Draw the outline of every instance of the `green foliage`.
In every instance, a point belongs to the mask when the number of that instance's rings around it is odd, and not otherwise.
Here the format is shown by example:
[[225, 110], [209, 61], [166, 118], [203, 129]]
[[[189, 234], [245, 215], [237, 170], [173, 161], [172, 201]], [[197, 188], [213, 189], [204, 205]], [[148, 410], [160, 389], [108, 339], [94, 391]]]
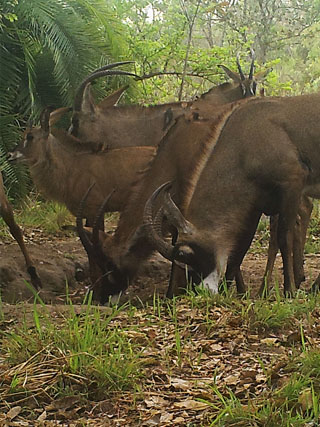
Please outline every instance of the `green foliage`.
[[125, 39], [120, 36], [122, 25], [114, 19], [113, 12], [108, 5], [100, 0], [93, 2], [85, 0], [61, 2], [60, 0], [28, 0], [14, 1], [0, 0], [0, 93], [1, 101], [0, 112], [1, 116], [0, 129], [0, 164], [4, 166], [6, 184], [13, 197], [26, 194], [27, 188], [27, 175], [20, 170], [8, 165], [4, 160], [6, 154], [18, 140], [18, 131], [30, 117], [37, 119], [44, 106], [52, 105], [57, 107], [72, 105], [75, 91], [81, 79], [94, 69], [115, 57], [116, 61], [124, 55], [125, 47]]
[[[49, 105], [57, 106], [72, 105], [75, 91], [81, 79], [91, 71], [110, 60], [123, 60], [132, 59], [136, 61], [136, 71], [141, 74], [165, 73], [133, 84], [125, 96], [126, 101], [143, 103], [147, 105], [198, 96], [212, 86], [225, 81], [226, 77], [218, 65], [223, 64], [236, 71], [236, 56], [238, 52], [245, 72], [250, 63], [249, 50], [252, 46], [256, 53], [256, 73], [273, 68], [265, 79], [266, 95], [288, 95], [316, 91], [320, 80], [319, 47], [320, 4], [318, 0], [303, 2], [296, 0], [241, 0], [237, 1], [181, 0], [112, 0], [108, 2], [101, 0], [69, 0], [65, 2], [58, 0], [0, 0], [0, 94], [1, 98], [0, 149], [0, 163], [5, 168], [5, 182], [13, 197], [25, 194], [28, 189], [26, 174], [21, 170], [14, 169], [5, 162], [4, 157], [18, 139], [17, 131], [30, 116], [37, 118], [43, 107]], [[118, 88], [124, 79], [112, 79], [106, 81], [102, 80], [95, 85], [95, 94], [99, 97], [104, 96], [106, 89]]]
[[[134, 386], [139, 376], [138, 363], [139, 354], [128, 338], [125, 328], [119, 328], [111, 326], [120, 309], [101, 310], [97, 307], [91, 306], [90, 302], [82, 307], [81, 314], [76, 313], [71, 303], [65, 318], [58, 326], [54, 323], [50, 315], [40, 298], [36, 295], [36, 300], [41, 303], [34, 306], [34, 328], [31, 332], [25, 321], [19, 331], [6, 332], [3, 344], [7, 349], [9, 362], [13, 365], [32, 359], [41, 363], [44, 349], [55, 354], [55, 360], [62, 360], [57, 367], [61, 376], [61, 387], [51, 387], [51, 392], [57, 396], [65, 394], [65, 388], [73, 384], [73, 378], [87, 377], [86, 386], [81, 390], [81, 394], [97, 398], [113, 390], [126, 390]], [[23, 392], [27, 393], [28, 385], [26, 388], [16, 376], [12, 382], [12, 393]]]

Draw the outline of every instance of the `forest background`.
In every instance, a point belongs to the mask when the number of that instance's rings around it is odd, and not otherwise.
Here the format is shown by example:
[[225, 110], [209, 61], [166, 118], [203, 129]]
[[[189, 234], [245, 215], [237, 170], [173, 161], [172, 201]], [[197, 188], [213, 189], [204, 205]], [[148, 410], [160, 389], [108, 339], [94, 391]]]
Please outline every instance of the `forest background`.
[[125, 68], [141, 75], [159, 72], [163, 74], [138, 82], [121, 77], [99, 80], [94, 87], [95, 96], [99, 99], [129, 81], [130, 87], [121, 102], [126, 103], [154, 104], [178, 100], [188, 100], [200, 95], [210, 87], [226, 80], [224, 73], [217, 65], [222, 64], [236, 70], [236, 54], [240, 54], [242, 67], [246, 70], [250, 62], [250, 47], [256, 52], [256, 72], [272, 68], [263, 84], [268, 95], [291, 95], [317, 91], [320, 79], [320, 65], [319, 60], [320, 40], [318, 33], [320, 26], [320, 0], [230, 0], [226, 1], [194, 0], [0, 0], [0, 165], [11, 200], [16, 201], [24, 197], [30, 190], [31, 184], [26, 169], [22, 167], [14, 167], [6, 161], [7, 154], [19, 140], [26, 123], [30, 118], [37, 120], [42, 109], [50, 104], [55, 107], [72, 106], [75, 92], [82, 79], [96, 68], [110, 62], [131, 60], [136, 62]]

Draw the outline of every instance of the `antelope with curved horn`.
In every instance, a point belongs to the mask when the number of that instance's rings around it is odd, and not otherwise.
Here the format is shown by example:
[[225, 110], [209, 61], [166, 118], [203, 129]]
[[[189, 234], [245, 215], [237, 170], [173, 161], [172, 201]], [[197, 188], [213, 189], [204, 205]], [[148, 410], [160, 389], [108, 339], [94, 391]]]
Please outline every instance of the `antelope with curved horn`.
[[[208, 140], [215, 135], [230, 113], [228, 108], [223, 108], [216, 117], [209, 120], [199, 118], [197, 114], [179, 117], [175, 126], [171, 128], [160, 145], [156, 155], [145, 172], [132, 190], [127, 205], [121, 215], [115, 234], [111, 236], [107, 234], [100, 233], [100, 238], [91, 243], [95, 250], [87, 249], [88, 255], [94, 258], [93, 253], [96, 257], [96, 262], [99, 266], [101, 279], [94, 292], [95, 299], [100, 298], [100, 302], [106, 302], [109, 296], [124, 290], [130, 281], [136, 274], [141, 263], [149, 257], [154, 249], [146, 236], [143, 221], [144, 206], [149, 197], [158, 186], [169, 180], [174, 180], [175, 201], [182, 207], [186, 195], [192, 190], [192, 176], [200, 168], [204, 158], [208, 155]], [[236, 278], [241, 291], [243, 291], [240, 274]], [[231, 109], [238, 108], [238, 103], [234, 103]], [[83, 230], [79, 229], [79, 235], [84, 234]], [[94, 283], [98, 282], [95, 276], [92, 281]], [[99, 218], [96, 223], [102, 220]]]
[[[234, 110], [212, 146], [212, 155], [207, 158], [205, 166], [197, 178], [184, 215], [180, 212], [180, 229], [184, 230], [184, 224], [188, 224], [188, 231], [178, 233], [178, 240], [170, 252], [170, 258], [186, 265], [211, 291], [216, 292], [221, 278], [225, 275], [232, 275], [236, 267], [240, 265], [252, 239], [261, 214], [278, 215], [278, 241], [283, 261], [284, 275], [284, 291], [286, 295], [293, 295], [295, 291], [295, 280], [293, 254], [294, 229], [302, 197], [306, 196], [320, 198], [320, 94], [270, 99], [266, 98], [249, 102]], [[178, 209], [167, 195], [162, 209], [167, 212], [173, 212], [176, 218]], [[261, 124], [257, 128], [254, 123]]]
[[[255, 95], [256, 87], [256, 81], [253, 75], [254, 63], [254, 56], [253, 54], [248, 79], [244, 75], [238, 59], [237, 60], [239, 75], [225, 67], [221, 66], [225, 73], [232, 79], [233, 83], [226, 83], [212, 88], [198, 99], [191, 102], [176, 102], [146, 107], [136, 105], [124, 106], [110, 106], [109, 96], [96, 105], [90, 93], [90, 82], [108, 72], [104, 71], [95, 72], [86, 78], [80, 85], [75, 97], [74, 108], [70, 132], [84, 142], [90, 142], [96, 147], [111, 148], [123, 146], [144, 145], [158, 145], [160, 141], [174, 123], [176, 117], [184, 113], [196, 111], [203, 116], [209, 116], [213, 108], [244, 98]], [[117, 98], [112, 94], [112, 103]]]
[[[150, 230], [150, 223], [142, 223], [143, 208], [153, 191], [169, 179], [174, 180], [173, 193], [175, 197], [174, 214], [170, 216], [173, 204], [167, 195], [165, 204], [154, 207], [154, 212], [162, 207], [171, 226], [178, 230], [178, 238], [173, 248], [163, 251], [164, 240], [159, 250], [162, 254], [170, 253], [169, 259], [188, 266], [193, 280], [202, 281], [213, 292], [217, 292], [220, 279], [226, 274], [227, 281], [232, 279], [250, 245], [261, 214], [279, 215], [278, 240], [284, 264], [284, 289], [287, 296], [295, 292], [295, 277], [293, 257], [294, 230], [302, 196], [320, 198], [320, 128], [318, 117], [320, 110], [320, 95], [305, 95], [296, 97], [255, 99], [239, 102], [227, 107], [217, 120], [205, 120], [181, 118], [168, 134], [158, 152], [147, 175], [131, 197], [126, 209], [122, 214], [114, 237], [106, 236], [99, 243], [108, 263], [108, 276], [104, 282], [105, 294], [109, 294], [110, 284], [118, 283], [118, 291], [124, 290], [140, 263], [150, 255], [157, 239], [148, 239], [146, 231]], [[171, 287], [174, 293], [181, 285], [181, 275], [171, 279]], [[182, 154], [179, 144], [186, 144]], [[168, 170], [164, 171], [165, 161], [168, 165]], [[164, 161], [160, 163], [161, 154]], [[198, 147], [198, 151], [191, 148]]]
[[82, 143], [76, 138], [61, 129], [52, 128], [55, 122], [69, 109], [65, 108], [50, 112], [50, 109], [46, 109], [42, 112], [40, 120], [41, 126], [27, 128], [22, 141], [10, 155], [9, 160], [26, 162], [29, 167], [31, 176], [36, 186], [46, 197], [64, 204], [75, 216], [83, 195], [92, 182], [96, 182], [95, 187], [91, 193], [84, 214], [88, 221], [93, 224], [96, 213], [107, 194], [114, 188], [115, 190], [108, 206], [108, 211], [121, 211], [125, 206], [132, 184], [137, 178], [136, 174], [146, 166], [154, 155], [155, 151], [154, 147], [130, 147], [111, 150], [105, 153], [94, 154], [89, 147]]

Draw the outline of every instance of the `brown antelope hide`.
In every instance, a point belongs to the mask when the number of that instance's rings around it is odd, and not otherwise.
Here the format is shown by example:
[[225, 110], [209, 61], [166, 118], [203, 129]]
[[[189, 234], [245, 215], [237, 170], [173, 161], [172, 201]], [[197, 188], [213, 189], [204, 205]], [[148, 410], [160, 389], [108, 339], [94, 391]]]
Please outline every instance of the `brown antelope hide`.
[[[154, 245], [149, 239], [145, 231], [146, 227], [143, 223], [144, 207], [149, 197], [158, 186], [169, 180], [174, 180], [174, 188], [175, 200], [183, 211], [188, 203], [188, 198], [193, 190], [193, 177], [202, 167], [203, 162], [210, 154], [211, 148], [210, 144], [234, 108], [239, 108], [238, 103], [248, 102], [244, 100], [227, 107], [222, 108], [217, 115], [209, 120], [199, 118], [197, 114], [191, 115], [184, 115], [178, 118], [176, 123], [168, 132], [161, 143], [155, 156], [146, 170], [142, 175], [130, 194], [127, 205], [121, 214], [117, 229], [114, 235], [99, 233], [97, 228], [93, 233], [96, 237], [87, 238], [85, 245], [87, 251], [100, 267], [100, 281], [94, 280], [97, 284], [94, 293], [95, 298], [99, 298], [102, 303], [106, 302], [109, 296], [123, 291], [131, 280], [136, 274], [141, 263], [149, 257], [154, 249]], [[79, 235], [86, 237], [79, 217], [78, 225]], [[238, 289], [243, 292], [241, 278], [237, 277]], [[100, 222], [101, 218], [96, 218], [96, 225]], [[104, 209], [100, 211], [102, 217]]]
[[[75, 136], [86, 142], [90, 142], [96, 147], [111, 148], [123, 146], [143, 145], [158, 145], [160, 141], [178, 116], [188, 111], [197, 110], [200, 115], [211, 114], [212, 107], [217, 108], [217, 106], [255, 95], [256, 89], [256, 81], [253, 75], [254, 67], [254, 56], [253, 56], [248, 77], [245, 77], [237, 57], [238, 74], [230, 70], [226, 66], [221, 66], [227, 75], [232, 79], [234, 83], [225, 83], [211, 89], [194, 102], [177, 102], [146, 107], [137, 105], [121, 106], [110, 105], [115, 103], [117, 99], [117, 93], [95, 105], [90, 92], [90, 82], [103, 75], [104, 71], [94, 73], [82, 82], [75, 96], [74, 109], [70, 131]], [[263, 78], [262, 73], [258, 78]], [[123, 93], [121, 88], [119, 94]]]
[[[309, 197], [303, 196], [300, 203], [295, 225], [294, 228], [293, 243], [294, 277], [296, 288], [300, 288], [301, 283], [305, 280], [304, 265], [304, 248], [306, 240], [307, 231], [313, 207], [313, 203]], [[277, 236], [278, 226], [278, 215], [270, 216], [270, 233], [267, 264], [261, 285], [258, 293], [261, 295], [268, 292], [270, 285], [271, 277], [277, 253], [279, 249]]]
[[172, 248], [163, 242], [157, 248], [167, 257], [190, 267], [214, 292], [217, 288], [219, 281], [223, 276], [232, 274], [231, 270], [240, 265], [253, 237], [259, 219], [262, 213], [269, 215], [278, 215], [278, 242], [283, 260], [284, 290], [286, 295], [294, 295], [295, 287], [293, 252], [294, 229], [302, 197], [306, 196], [320, 198], [320, 94], [291, 97], [253, 100], [242, 105], [233, 111], [223, 126], [219, 135], [212, 143], [212, 155], [208, 157], [192, 187], [192, 192], [189, 196], [190, 202], [183, 214], [171, 200], [167, 190], [164, 192], [165, 199], [162, 209], [178, 231], [178, 240]]
[[1, 172], [0, 174], [0, 212], [2, 217], [9, 228], [10, 232], [18, 244], [24, 257], [28, 273], [30, 277], [31, 282], [35, 289], [39, 290], [42, 286], [41, 281], [33, 261], [29, 254], [25, 245], [22, 232], [20, 228], [15, 221], [12, 208], [6, 196], [5, 192]]
[[95, 183], [87, 202], [83, 216], [92, 224], [99, 208], [105, 197], [114, 189], [112, 196], [108, 205], [108, 211], [120, 211], [124, 208], [132, 184], [136, 179], [137, 173], [147, 165], [153, 156], [155, 151], [153, 147], [130, 147], [111, 150], [105, 153], [94, 154], [85, 144], [81, 144], [78, 139], [59, 129], [50, 128], [67, 109], [59, 109], [50, 114], [49, 110], [45, 109], [40, 117], [41, 126], [27, 128], [22, 141], [10, 155], [9, 160], [23, 161], [28, 165], [32, 179], [39, 190], [49, 199], [57, 201], [66, 205], [70, 212], [76, 215], [81, 199], [91, 184]]

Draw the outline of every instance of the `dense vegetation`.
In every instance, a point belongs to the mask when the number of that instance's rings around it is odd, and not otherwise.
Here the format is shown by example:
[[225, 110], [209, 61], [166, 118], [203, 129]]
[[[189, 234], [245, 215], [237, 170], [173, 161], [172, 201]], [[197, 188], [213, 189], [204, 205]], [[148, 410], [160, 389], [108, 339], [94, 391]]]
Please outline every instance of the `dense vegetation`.
[[[257, 72], [273, 66], [273, 72], [268, 75], [266, 85], [268, 94], [299, 93], [316, 90], [320, 74], [320, 67], [318, 59], [319, 40], [316, 36], [320, 25], [320, 2], [316, 0], [305, 1], [295, 0], [241, 0], [237, 1], [177, 0], [164, 1], [134, 0], [93, 1], [83, 0], [0, 0], [0, 161], [11, 196], [25, 195], [28, 181], [23, 170], [10, 167], [5, 160], [6, 152], [19, 140], [19, 131], [30, 117], [37, 119], [42, 108], [48, 105], [60, 106], [72, 104], [74, 92], [81, 79], [95, 68], [109, 61], [131, 59], [136, 61], [136, 71], [142, 74], [162, 72], [169, 75], [157, 76], [135, 85], [127, 95], [126, 102], [156, 103], [162, 101], [190, 98], [201, 93], [208, 87], [224, 80], [224, 76], [217, 65], [221, 63], [234, 67], [236, 53], [241, 52], [243, 63], [249, 60], [247, 53], [250, 47], [254, 47], [257, 57]], [[110, 87], [119, 85], [119, 78], [98, 84]]]

